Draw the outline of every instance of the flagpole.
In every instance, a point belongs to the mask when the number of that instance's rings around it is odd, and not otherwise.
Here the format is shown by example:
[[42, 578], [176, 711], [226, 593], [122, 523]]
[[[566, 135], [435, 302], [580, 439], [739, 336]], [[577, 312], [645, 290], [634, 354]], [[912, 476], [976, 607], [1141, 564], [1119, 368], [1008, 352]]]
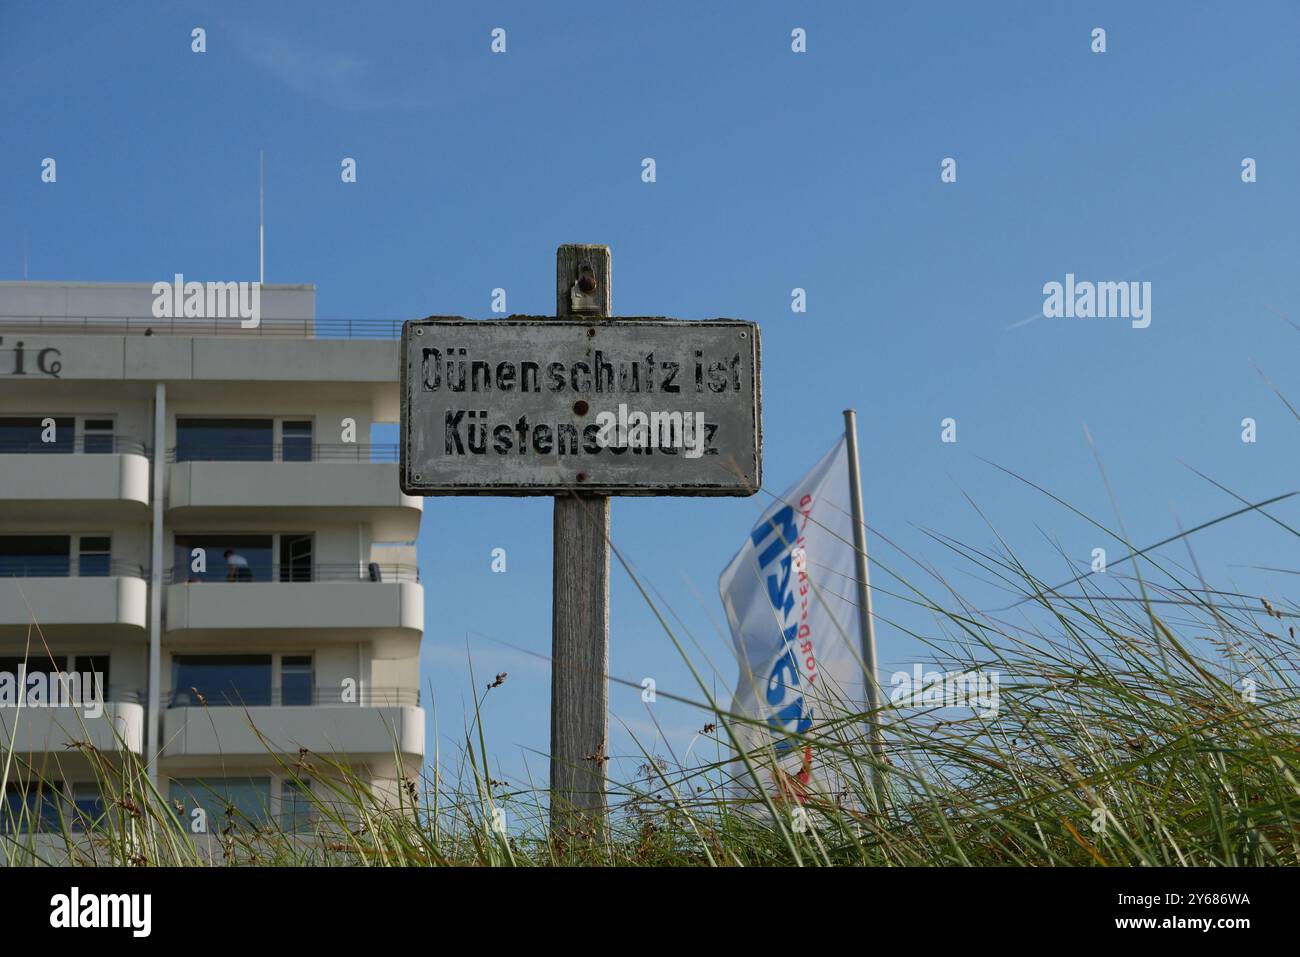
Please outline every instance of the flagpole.
[[259, 285], [264, 283], [264, 151], [259, 151]]
[[861, 644], [868, 708], [873, 714], [871, 725], [871, 748], [877, 764], [872, 768], [872, 780], [879, 800], [883, 801], [879, 767], [884, 762], [884, 745], [879, 716], [880, 701], [867, 552], [866, 532], [860, 474], [855, 410], [849, 409], [843, 411], [847, 446], [853, 527]]

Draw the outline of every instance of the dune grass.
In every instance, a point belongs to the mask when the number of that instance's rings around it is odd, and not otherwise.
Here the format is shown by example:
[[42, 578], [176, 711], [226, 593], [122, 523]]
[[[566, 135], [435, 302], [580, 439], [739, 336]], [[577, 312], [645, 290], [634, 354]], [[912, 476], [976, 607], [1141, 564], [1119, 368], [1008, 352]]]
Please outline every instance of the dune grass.
[[[95, 821], [79, 821], [71, 805], [58, 804], [57, 825], [34, 834], [30, 803], [9, 803], [0, 814], [0, 855], [7, 864], [150, 865], [684, 865], [1079, 866], [1300, 864], [1300, 697], [1294, 603], [1211, 590], [1196, 575], [1149, 551], [1128, 563], [1129, 574], [1080, 575], [1066, 586], [1052, 585], [1023, 566], [1005, 544], [984, 553], [936, 535], [932, 540], [1017, 597], [1000, 611], [980, 611], [941, 581], [942, 601], [893, 574], [887, 592], [930, 611], [934, 630], [913, 636], [930, 648], [935, 669], [950, 672], [996, 672], [1000, 677], [996, 710], [887, 705], [874, 715], [842, 709], [796, 741], [839, 769], [835, 792], [792, 795], [772, 787], [775, 756], [760, 753], [738, 762], [727, 746], [744, 720], [701, 692], [701, 725], [717, 743], [715, 761], [678, 766], [648, 751], [635, 778], [610, 783], [610, 813], [601, 821], [549, 830], [549, 797], [543, 786], [494, 781], [481, 714], [492, 705], [495, 685], [479, 692], [461, 744], [450, 757], [437, 751], [401, 786], [395, 803], [374, 793], [360, 774], [328, 754], [268, 755], [267, 762], [289, 778], [311, 779], [312, 824], [298, 831], [229, 809], [198, 835], [186, 814], [152, 786], [139, 759], [126, 748], [104, 754], [84, 742], [73, 746], [91, 763], [106, 811]], [[3, 781], [39, 789], [43, 773], [11, 750], [4, 755]], [[643, 591], [677, 648], [684, 649], [669, 610]], [[870, 748], [871, 723], [879, 724], [885, 744], [883, 761]], [[732, 786], [749, 779], [762, 784], [747, 798]]]

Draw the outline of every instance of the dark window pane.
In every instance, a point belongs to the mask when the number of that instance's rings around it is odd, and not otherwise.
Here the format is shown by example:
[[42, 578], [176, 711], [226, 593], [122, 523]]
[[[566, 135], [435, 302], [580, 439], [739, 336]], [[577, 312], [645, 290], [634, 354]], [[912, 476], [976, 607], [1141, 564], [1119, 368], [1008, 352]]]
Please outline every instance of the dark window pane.
[[111, 566], [111, 560], [109, 554], [90, 554], [82, 553], [79, 558], [78, 574], [82, 577], [105, 577], [110, 574]]
[[7, 786], [4, 797], [4, 806], [0, 813], [0, 833], [50, 832], [59, 830], [59, 812], [58, 805], [61, 795], [57, 788], [41, 782], [34, 782], [28, 785], [12, 783]]
[[86, 420], [84, 423], [82, 439], [83, 451], [87, 453], [109, 453], [113, 451], [113, 431], [114, 425], [112, 420]]
[[306, 706], [313, 704], [314, 679], [311, 656], [284, 656], [281, 661], [281, 704], [288, 706]]
[[44, 416], [0, 418], [0, 453], [72, 453], [75, 442], [75, 418], [54, 416], [54, 442], [42, 442], [42, 436], [47, 430], [42, 424]]
[[270, 461], [273, 457], [273, 421], [269, 419], [199, 418], [177, 419], [177, 461]]
[[175, 802], [183, 803], [179, 815], [182, 824], [188, 831], [193, 820], [190, 813], [198, 806], [206, 811], [208, 833], [220, 833], [231, 823], [237, 827], [262, 826], [270, 820], [270, 778], [211, 778], [206, 779], [177, 779], [172, 782], [169, 795], [175, 811]]
[[[101, 693], [106, 701], [109, 697], [110, 681], [110, 655], [77, 655], [72, 660], [72, 670], [82, 675], [92, 675], [90, 686], [83, 683], [82, 687], [87, 689], [84, 694]], [[98, 686], [93, 682], [98, 682]]]
[[296, 421], [282, 423], [282, 455], [283, 461], [310, 461], [312, 457], [312, 421]]
[[20, 666], [25, 665], [27, 673], [39, 672], [48, 674], [56, 671], [62, 672], [67, 670], [68, 660], [66, 656], [60, 655], [49, 656], [42, 648], [39, 653], [35, 652], [25, 658], [17, 656], [0, 657], [0, 672], [17, 676]]
[[308, 706], [312, 704], [313, 688], [313, 676], [309, 673], [303, 674], [285, 675], [282, 679], [282, 704], [286, 706]]
[[102, 829], [105, 825], [106, 808], [104, 799], [97, 785], [75, 785], [70, 809], [67, 813], [70, 830], [75, 832], [96, 831]]
[[247, 706], [270, 705], [272, 696], [272, 660], [270, 655], [222, 655], [194, 656], [185, 655], [173, 657], [173, 687], [172, 706], [196, 706], [202, 704], [200, 697], [210, 706]]
[[111, 558], [111, 539], [107, 537], [82, 537], [80, 541], [78, 574], [83, 577], [102, 577], [110, 574]]
[[0, 577], [67, 577], [70, 571], [69, 555], [71, 543], [70, 536], [31, 535], [7, 536], [0, 535]]
[[280, 581], [305, 582], [312, 580], [313, 537], [309, 535], [282, 534], [280, 541]]
[[309, 796], [310, 790], [309, 782], [298, 782], [286, 780], [281, 783], [281, 818], [282, 830], [287, 833], [296, 833], [306, 830], [310, 824], [312, 816], [312, 807]]

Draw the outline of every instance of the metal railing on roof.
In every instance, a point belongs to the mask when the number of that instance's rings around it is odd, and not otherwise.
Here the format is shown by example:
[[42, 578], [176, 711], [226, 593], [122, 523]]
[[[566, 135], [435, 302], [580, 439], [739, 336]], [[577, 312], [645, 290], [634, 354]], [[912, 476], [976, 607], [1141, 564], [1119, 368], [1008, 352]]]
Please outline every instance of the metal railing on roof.
[[156, 318], [152, 316], [30, 316], [0, 315], [0, 329], [9, 332], [40, 332], [52, 334], [173, 335], [209, 336], [269, 336], [299, 338], [364, 340], [391, 340], [399, 338], [404, 320], [396, 319], [310, 318], [262, 318], [257, 327], [243, 328], [239, 318]]
[[[189, 562], [178, 563], [166, 571], [164, 579], [169, 584], [284, 583], [319, 582], [419, 582], [419, 566], [412, 564], [370, 562], [361, 567], [356, 563], [325, 563], [321, 564], [277, 563], [253, 561], [245, 565], [217, 565], [202, 573], [194, 572]], [[219, 559], [213, 556], [214, 563]]]
[[75, 435], [71, 440], [63, 439], [53, 442], [0, 439], [0, 454], [131, 454], [148, 455], [148, 447], [141, 441], [110, 434], [92, 433]]
[[313, 687], [309, 689], [233, 689], [205, 691], [197, 688], [177, 689], [163, 695], [162, 699], [167, 708], [208, 707], [246, 707], [264, 706], [287, 707], [311, 706], [348, 707], [389, 707], [405, 705], [420, 706], [420, 689], [385, 687], [362, 687], [354, 692], [346, 693], [338, 687], [325, 689]]
[[[110, 685], [99, 702], [106, 705], [124, 703], [143, 704], [147, 702], [147, 694], [145, 689]], [[83, 710], [94, 705], [97, 699], [94, 690], [88, 686], [82, 685], [80, 699], [74, 702], [59, 705], [57, 706]], [[29, 676], [36, 673], [47, 674], [51, 673], [33, 659], [26, 670]], [[3, 708], [17, 707], [15, 705], [0, 705]], [[70, 676], [71, 672], [66, 671], [62, 673]], [[22, 707], [32, 707], [30, 704]]]
[[[116, 559], [105, 560], [100, 556], [81, 556], [77, 559], [63, 555], [35, 556], [12, 556], [0, 556], [0, 578], [18, 577], [23, 578], [87, 578], [126, 577], [143, 578], [147, 577], [145, 568], [139, 564]], [[71, 575], [75, 563], [80, 573], [76, 576]]]
[[400, 446], [396, 443], [365, 444], [359, 443], [314, 444], [291, 442], [281, 443], [196, 443], [172, 447], [167, 450], [167, 461], [172, 463], [194, 461], [247, 462], [337, 462], [394, 463], [399, 461]]

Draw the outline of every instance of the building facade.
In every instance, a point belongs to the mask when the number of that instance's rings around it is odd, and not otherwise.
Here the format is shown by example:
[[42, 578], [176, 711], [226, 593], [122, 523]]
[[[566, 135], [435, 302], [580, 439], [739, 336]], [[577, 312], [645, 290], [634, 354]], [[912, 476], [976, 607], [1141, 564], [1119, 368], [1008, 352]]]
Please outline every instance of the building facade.
[[[313, 286], [263, 286], [258, 327], [246, 329], [239, 319], [155, 319], [153, 285], [0, 282], [0, 742], [18, 758], [5, 801], [40, 827], [59, 801], [90, 818], [103, 810], [86, 744], [120, 762], [129, 750], [172, 802], [218, 815], [225, 806], [296, 829], [310, 821], [309, 775], [284, 773], [306, 751], [342, 763], [383, 797], [397, 803], [405, 779], [419, 780], [425, 744], [418, 670], [424, 604], [414, 551], [423, 502], [399, 491], [396, 446], [371, 443], [372, 426], [399, 420], [396, 329], [325, 327], [315, 320]], [[68, 693], [74, 676], [99, 692], [102, 707]], [[39, 796], [26, 787], [35, 775], [46, 781]]]

